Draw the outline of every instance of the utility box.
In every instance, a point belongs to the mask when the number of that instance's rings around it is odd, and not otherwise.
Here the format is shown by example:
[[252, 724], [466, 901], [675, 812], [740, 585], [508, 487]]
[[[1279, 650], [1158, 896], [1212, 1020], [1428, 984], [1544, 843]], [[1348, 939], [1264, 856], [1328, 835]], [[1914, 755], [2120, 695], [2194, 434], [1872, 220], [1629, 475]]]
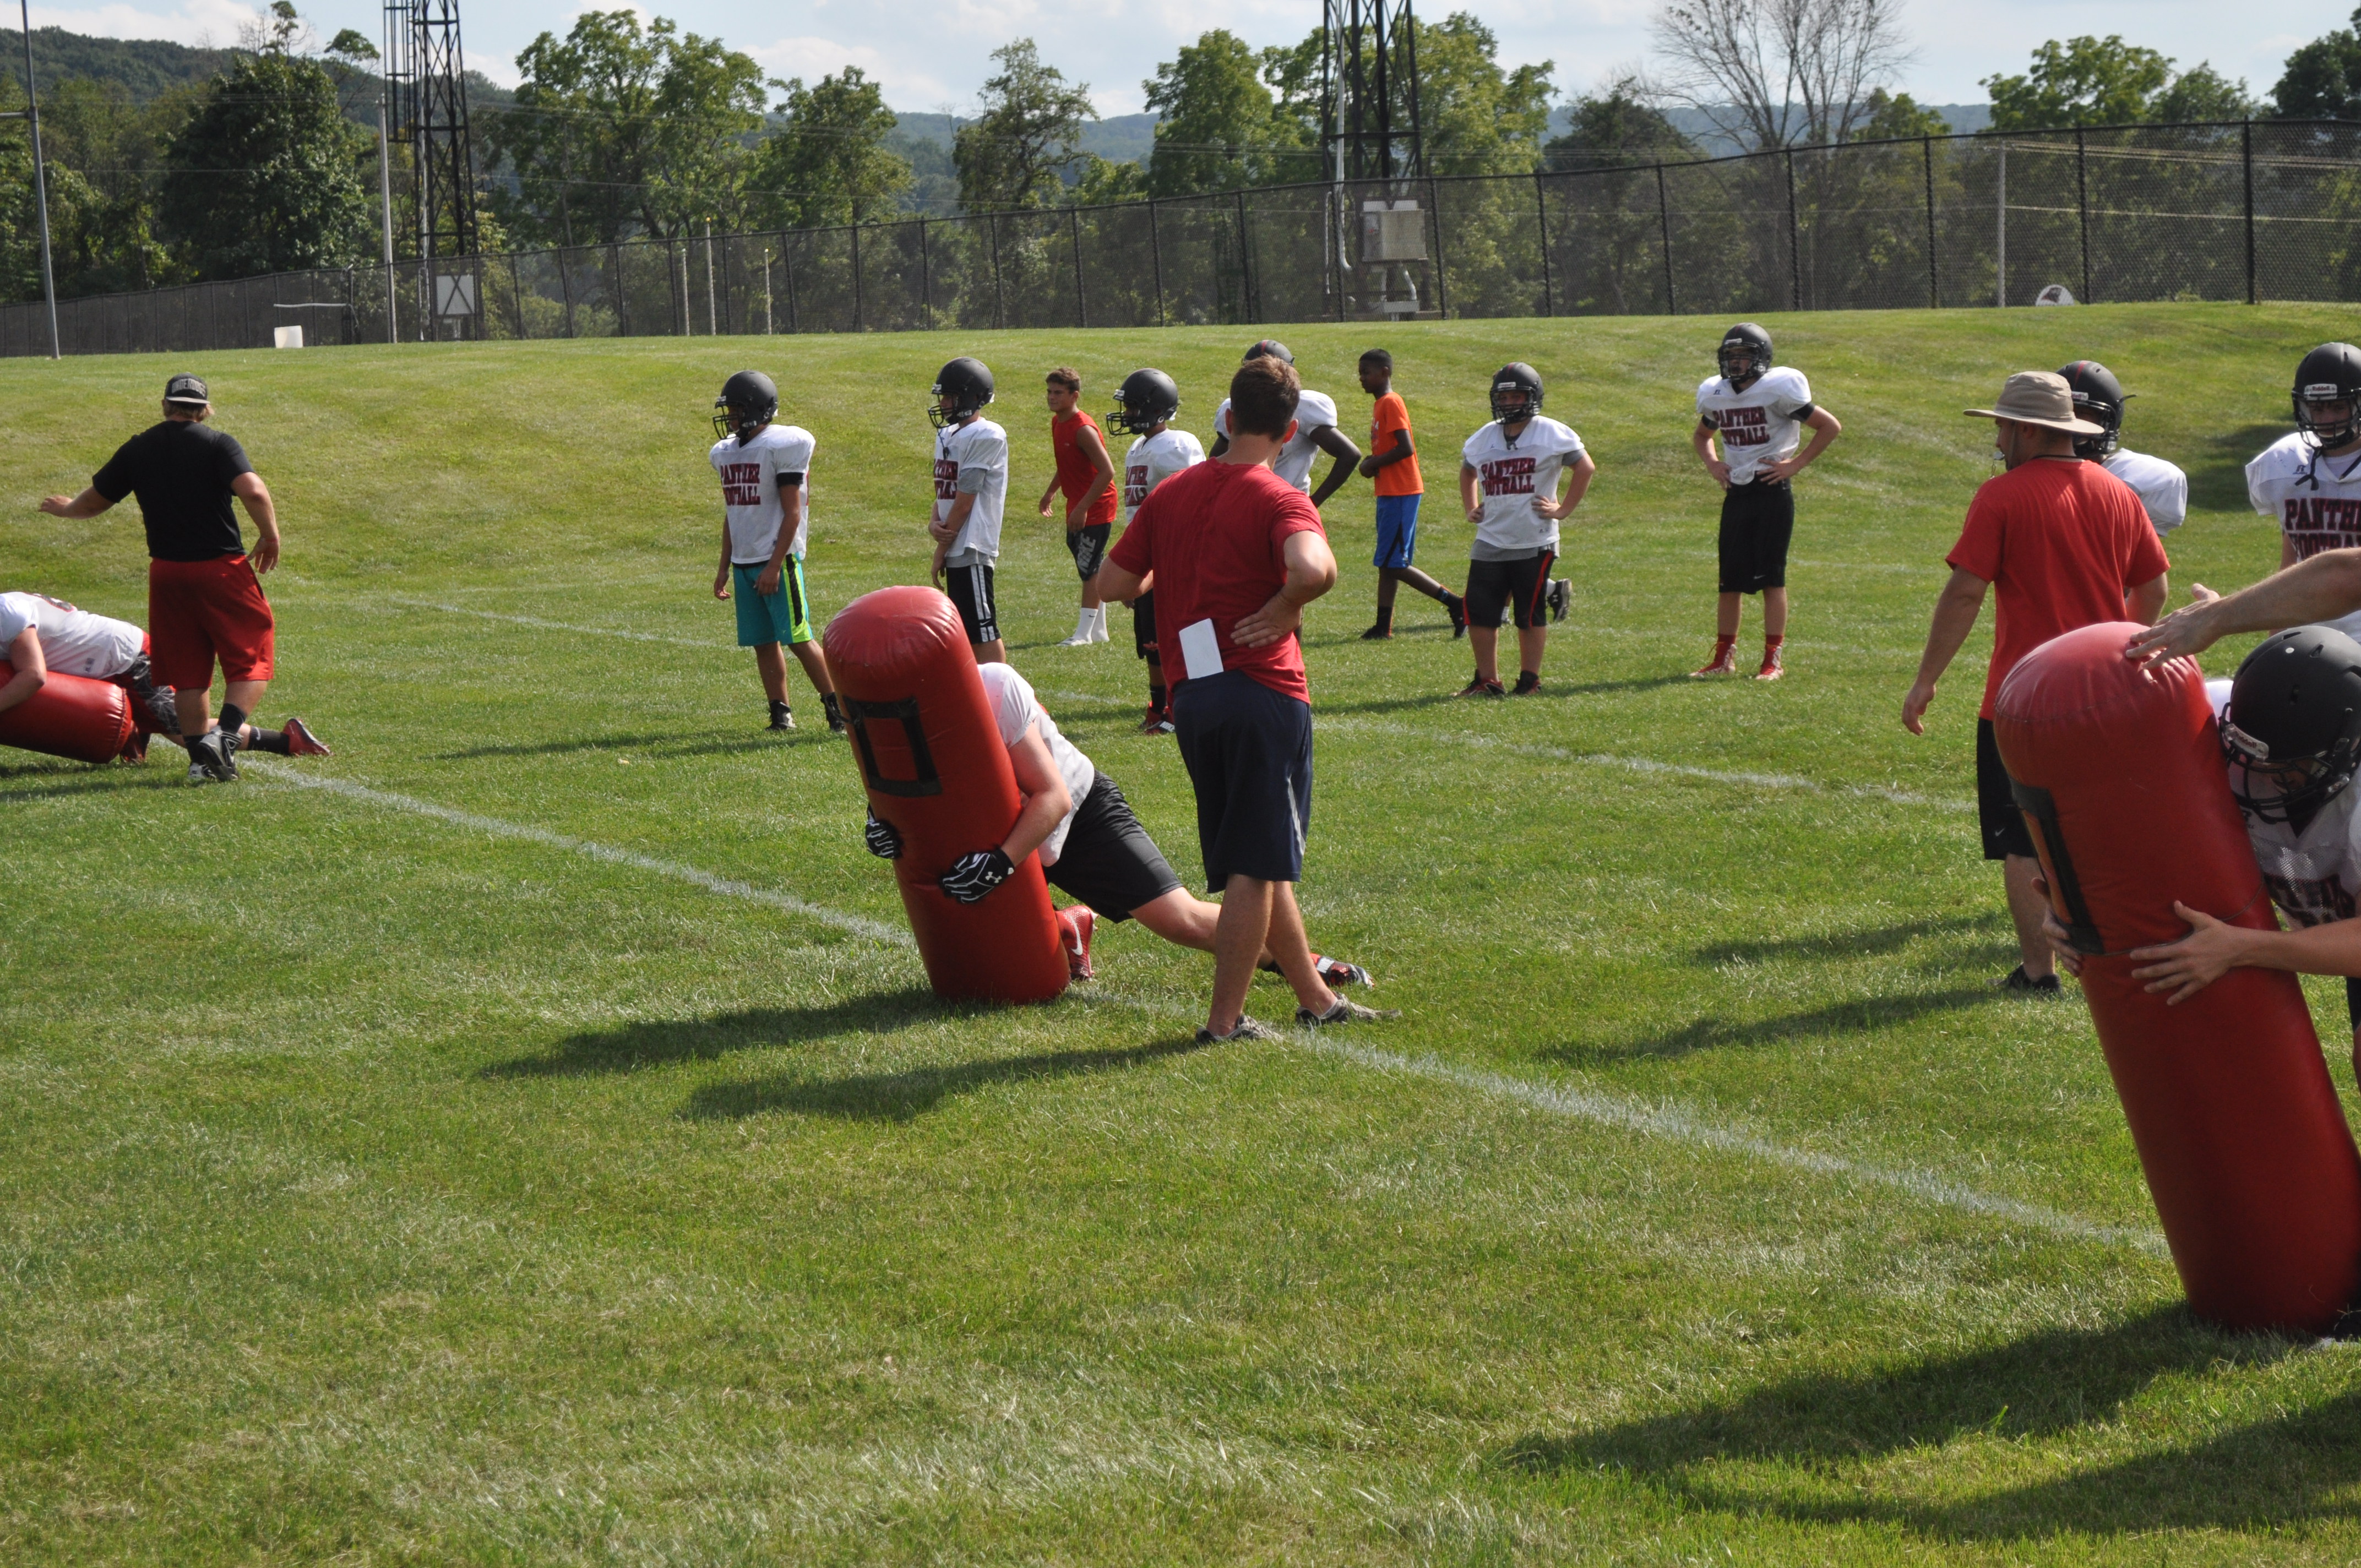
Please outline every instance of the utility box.
[[1415, 200], [1392, 202], [1364, 201], [1362, 217], [1362, 259], [1366, 263], [1425, 262], [1428, 258], [1423, 214]]
[[302, 328], [300, 324], [273, 327], [274, 347], [278, 349], [302, 348], [304, 345]]

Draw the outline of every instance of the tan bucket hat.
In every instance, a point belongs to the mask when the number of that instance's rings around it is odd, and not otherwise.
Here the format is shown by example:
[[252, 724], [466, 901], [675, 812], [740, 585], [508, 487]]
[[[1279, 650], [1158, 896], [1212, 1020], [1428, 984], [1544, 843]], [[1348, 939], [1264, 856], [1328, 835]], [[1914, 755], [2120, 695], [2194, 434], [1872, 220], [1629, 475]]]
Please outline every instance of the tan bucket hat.
[[2027, 423], [2082, 436], [2104, 434], [2104, 427], [2075, 416], [2071, 390], [2063, 378], [2052, 372], [2026, 371], [2011, 374], [1994, 408], [1964, 410], [1966, 415]]

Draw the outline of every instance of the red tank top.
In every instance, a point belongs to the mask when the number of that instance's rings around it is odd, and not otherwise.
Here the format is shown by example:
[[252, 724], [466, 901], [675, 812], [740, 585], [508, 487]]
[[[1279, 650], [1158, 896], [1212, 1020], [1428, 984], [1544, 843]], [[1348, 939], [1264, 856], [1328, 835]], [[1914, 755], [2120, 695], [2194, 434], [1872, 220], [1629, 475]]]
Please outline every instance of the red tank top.
[[[1089, 456], [1080, 448], [1079, 436], [1082, 428], [1100, 430], [1091, 414], [1077, 409], [1070, 417], [1052, 420], [1051, 433], [1060, 490], [1069, 506], [1087, 491], [1097, 477]], [[1090, 508], [1084, 521], [1089, 527], [1113, 523], [1118, 512], [1117, 487], [1111, 482], [1102, 490]]]

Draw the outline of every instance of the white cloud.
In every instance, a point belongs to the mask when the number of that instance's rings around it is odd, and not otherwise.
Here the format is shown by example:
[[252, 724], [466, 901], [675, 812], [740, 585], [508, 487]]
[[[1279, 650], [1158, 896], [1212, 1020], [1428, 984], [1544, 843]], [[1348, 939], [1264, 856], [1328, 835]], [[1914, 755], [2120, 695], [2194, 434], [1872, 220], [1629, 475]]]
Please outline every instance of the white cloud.
[[162, 39], [192, 46], [226, 47], [237, 42], [244, 28], [260, 18], [260, 7], [239, 5], [234, 0], [183, 0], [175, 9], [162, 11], [147, 10], [126, 4], [111, 4], [83, 9], [32, 5], [29, 17], [36, 27], [53, 27], [79, 34], [122, 38]]
[[957, 92], [940, 76], [914, 66], [906, 51], [886, 49], [865, 44], [846, 44], [819, 37], [794, 37], [744, 49], [770, 74], [781, 78], [800, 77], [808, 82], [856, 65], [872, 80], [881, 83], [887, 101], [907, 111], [972, 96], [971, 92]]

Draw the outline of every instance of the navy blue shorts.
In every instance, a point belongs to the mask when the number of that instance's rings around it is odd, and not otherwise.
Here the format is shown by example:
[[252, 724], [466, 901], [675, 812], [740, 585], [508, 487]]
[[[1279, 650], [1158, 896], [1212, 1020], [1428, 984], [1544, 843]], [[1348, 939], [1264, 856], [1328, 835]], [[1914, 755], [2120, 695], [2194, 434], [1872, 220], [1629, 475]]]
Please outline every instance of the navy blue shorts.
[[1209, 891], [1220, 891], [1234, 875], [1290, 883], [1300, 881], [1309, 822], [1312, 777], [1312, 718], [1308, 702], [1272, 690], [1241, 671], [1231, 670], [1213, 676], [1183, 680], [1173, 691], [1171, 711], [1176, 736], [1197, 800], [1200, 843]]

